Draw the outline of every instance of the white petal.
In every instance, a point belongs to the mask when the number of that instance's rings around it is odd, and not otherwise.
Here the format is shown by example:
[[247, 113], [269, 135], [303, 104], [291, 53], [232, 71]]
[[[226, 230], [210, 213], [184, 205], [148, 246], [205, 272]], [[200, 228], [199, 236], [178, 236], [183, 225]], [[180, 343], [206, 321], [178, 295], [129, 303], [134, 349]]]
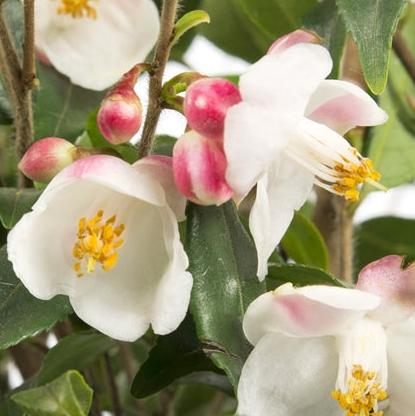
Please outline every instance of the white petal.
[[175, 184], [172, 171], [172, 160], [170, 157], [157, 155], [154, 155], [141, 159], [133, 165], [138, 171], [148, 175], [160, 183], [164, 190], [168, 204], [175, 214], [179, 222], [185, 219], [186, 198], [178, 191]]
[[415, 407], [415, 381], [414, 377], [415, 371], [415, 351], [414, 347], [415, 341], [415, 319], [413, 318], [408, 321], [402, 323], [398, 325], [394, 325], [387, 329], [388, 343], [389, 391], [389, 395], [390, 407], [387, 414], [389, 416], [407, 416], [413, 414]]
[[366, 92], [359, 87], [349, 82], [338, 80], [323, 80], [311, 97], [306, 110], [306, 116], [313, 120], [326, 125], [343, 136], [347, 131], [356, 126], [372, 126], [382, 124], [387, 121], [388, 116]]
[[294, 211], [299, 209], [304, 204], [312, 189], [314, 176], [308, 172], [296, 163], [287, 158], [281, 158], [279, 163], [274, 163], [263, 177], [258, 181], [256, 199], [251, 211], [249, 220], [250, 230], [254, 239], [258, 255], [258, 276], [262, 280], [267, 273], [267, 263], [268, 259], [285, 233], [294, 215]]
[[338, 334], [362, 318], [367, 312], [376, 308], [380, 302], [380, 298], [372, 294], [353, 289], [319, 285], [307, 286], [295, 289], [289, 282], [274, 291], [266, 293], [260, 296], [250, 304], [244, 316], [243, 325], [244, 332], [248, 340], [254, 345], [264, 336], [270, 332], [282, 333], [293, 336], [308, 337]]
[[269, 110], [243, 102], [230, 108], [227, 113], [225, 121], [224, 146], [225, 153], [228, 163], [228, 167], [226, 175], [226, 180], [239, 197], [245, 196], [263, 174], [271, 162], [278, 157], [290, 140], [289, 129], [294, 123], [282, 113], [280, 117], [273, 110]]
[[108, 87], [114, 83], [136, 63], [143, 61], [154, 45], [159, 29], [159, 20], [157, 8], [151, 0], [119, 0], [115, 1], [103, 0], [93, 3], [97, 11], [97, 19], [83, 18], [74, 19], [66, 15], [60, 15], [56, 14], [57, 3], [48, 0], [36, 1], [36, 22], [40, 24], [36, 34], [36, 44], [47, 56], [58, 71], [68, 76], [73, 83], [89, 89], [100, 90]]
[[295, 45], [276, 55], [266, 55], [253, 65], [240, 79], [240, 89], [243, 100], [251, 104], [261, 105], [266, 108], [273, 109], [277, 113], [286, 112], [299, 117], [303, 115], [311, 95], [316, 89], [320, 83], [331, 72], [332, 62], [329, 53], [323, 46], [302, 43]]
[[263, 337], [248, 358], [243, 368], [238, 388], [238, 416], [342, 416], [343, 412], [339, 408], [337, 404], [331, 397], [331, 392], [334, 388], [337, 370], [337, 356], [334, 338], [327, 337], [303, 339], [287, 337], [279, 334], [269, 334]]

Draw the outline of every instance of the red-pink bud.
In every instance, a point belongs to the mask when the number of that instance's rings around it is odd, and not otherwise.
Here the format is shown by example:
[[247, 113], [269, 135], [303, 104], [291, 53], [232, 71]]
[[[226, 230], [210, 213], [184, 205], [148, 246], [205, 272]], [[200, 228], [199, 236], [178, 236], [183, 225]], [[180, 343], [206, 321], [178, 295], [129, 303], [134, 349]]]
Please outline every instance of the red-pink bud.
[[268, 54], [275, 54], [283, 51], [297, 44], [302, 43], [314, 43], [318, 44], [322, 42], [322, 39], [318, 35], [313, 32], [304, 30], [296, 30], [285, 35], [279, 38], [272, 44], [267, 53]]
[[203, 136], [219, 140], [223, 140], [224, 122], [227, 110], [232, 106], [240, 102], [241, 98], [238, 88], [228, 80], [216, 78], [204, 78], [191, 84], [187, 90], [184, 105], [184, 113], [191, 128], [199, 133]]
[[20, 171], [26, 176], [31, 179], [38, 182], [48, 182], [59, 172], [74, 161], [76, 156], [76, 147], [71, 143], [64, 139], [55, 137], [49, 137], [37, 141], [31, 145], [22, 158], [18, 166]]
[[173, 173], [175, 182], [177, 187], [182, 194], [191, 201], [201, 205], [219, 205], [227, 201], [232, 197], [233, 191], [227, 183], [225, 177], [227, 165], [226, 158], [220, 144], [215, 141], [200, 135], [194, 131], [190, 131], [181, 137], [176, 143], [173, 150]]

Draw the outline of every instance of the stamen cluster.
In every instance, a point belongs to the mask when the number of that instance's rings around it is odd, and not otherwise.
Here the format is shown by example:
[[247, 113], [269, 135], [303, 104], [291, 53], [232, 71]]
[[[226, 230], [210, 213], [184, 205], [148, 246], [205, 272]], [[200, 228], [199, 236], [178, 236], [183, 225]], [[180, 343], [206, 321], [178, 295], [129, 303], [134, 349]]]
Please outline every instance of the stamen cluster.
[[59, 14], [65, 14], [69, 15], [73, 18], [80, 18], [87, 17], [93, 19], [97, 19], [97, 14], [96, 9], [89, 4], [89, 0], [60, 0], [61, 5], [58, 7], [57, 12]]

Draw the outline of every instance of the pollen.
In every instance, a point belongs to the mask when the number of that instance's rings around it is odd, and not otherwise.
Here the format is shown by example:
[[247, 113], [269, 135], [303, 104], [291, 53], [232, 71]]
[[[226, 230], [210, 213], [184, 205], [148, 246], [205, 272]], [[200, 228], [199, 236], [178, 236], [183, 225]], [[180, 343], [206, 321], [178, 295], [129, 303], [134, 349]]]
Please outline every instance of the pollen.
[[362, 157], [356, 153], [359, 163], [346, 162], [344, 163], [338, 163], [334, 166], [334, 170], [337, 180], [338, 181], [331, 186], [334, 192], [342, 196], [347, 200], [354, 202], [358, 201], [360, 196], [359, 186], [364, 183], [367, 182], [380, 189], [386, 190], [382, 185], [378, 183], [381, 177], [380, 173], [373, 168], [373, 164], [370, 159]]
[[387, 399], [388, 395], [387, 391], [382, 388], [380, 384], [376, 380], [378, 374], [374, 371], [365, 371], [361, 365], [354, 365], [352, 371], [350, 379], [348, 381], [348, 391], [345, 393], [339, 390], [332, 391], [332, 398], [338, 402], [340, 406], [345, 412], [345, 416], [383, 416], [384, 412], [378, 410], [378, 402], [382, 401]]
[[93, 273], [98, 262], [104, 271], [109, 271], [117, 265], [118, 261], [118, 254], [117, 250], [123, 245], [124, 240], [120, 238], [125, 229], [125, 224], [117, 224], [117, 216], [113, 215], [104, 221], [104, 210], [99, 210], [93, 218], [89, 219], [85, 217], [80, 218], [78, 224], [77, 239], [73, 247], [72, 252], [75, 262], [72, 267], [78, 277], [82, 277], [86, 273]]
[[73, 18], [81, 18], [85, 17], [93, 19], [97, 19], [97, 12], [95, 8], [89, 4], [91, 0], [60, 0], [60, 5], [57, 9], [57, 14], [65, 14], [70, 16]]

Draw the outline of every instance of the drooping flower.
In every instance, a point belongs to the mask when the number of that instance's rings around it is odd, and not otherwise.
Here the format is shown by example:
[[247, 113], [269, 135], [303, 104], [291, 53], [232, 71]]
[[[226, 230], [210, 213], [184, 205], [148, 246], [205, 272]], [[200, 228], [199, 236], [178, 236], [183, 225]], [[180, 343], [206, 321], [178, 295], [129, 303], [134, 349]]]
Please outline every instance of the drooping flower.
[[172, 181], [171, 168], [163, 161], [159, 165], [155, 159], [143, 159], [132, 166], [117, 158], [110, 156], [92, 156], [77, 161], [58, 174], [47, 187], [29, 213], [21, 219], [8, 235], [8, 255], [17, 276], [33, 295], [41, 299], [50, 299], [58, 294], [68, 295], [75, 313], [88, 324], [116, 339], [132, 341], [143, 335], [151, 325], [156, 334], [166, 334], [176, 329], [186, 314], [192, 285], [192, 276], [187, 272], [188, 260], [180, 241], [176, 216], [184, 217], [184, 197], [170, 189], [166, 193], [162, 187]]
[[149, 0], [44, 0], [36, 2], [35, 18], [36, 22], [35, 42], [43, 61], [48, 61], [60, 72], [68, 76], [73, 83], [89, 89], [102, 90], [112, 85], [135, 64], [144, 60], [155, 44], [159, 29], [159, 18], [157, 9], [153, 1]]
[[381, 124], [388, 118], [371, 97], [358, 87], [348, 82], [335, 80], [325, 80], [333, 67], [329, 52], [323, 47], [314, 43], [315, 38], [297, 31], [274, 43], [268, 54], [255, 63], [240, 79], [242, 102], [229, 109], [225, 121], [224, 146], [228, 167], [226, 177], [229, 184], [241, 199], [257, 184], [257, 195], [250, 217], [250, 227], [258, 252], [258, 277], [263, 278], [267, 271], [267, 260], [285, 232], [293, 216], [294, 211], [303, 205], [314, 184], [354, 202], [359, 196], [358, 186], [365, 182], [375, 183], [381, 177], [374, 169], [370, 160], [363, 157], [341, 136], [354, 126], [367, 126]]
[[360, 273], [356, 289], [350, 289], [320, 285], [295, 288], [289, 283], [259, 297], [249, 306], [244, 318], [243, 327], [248, 339], [255, 347], [244, 365], [238, 389], [238, 416], [245, 416], [404, 416], [412, 414], [415, 404], [415, 382], [413, 375], [415, 328], [415, 264], [403, 269], [403, 258], [399, 256], [388, 256], [365, 267]]

